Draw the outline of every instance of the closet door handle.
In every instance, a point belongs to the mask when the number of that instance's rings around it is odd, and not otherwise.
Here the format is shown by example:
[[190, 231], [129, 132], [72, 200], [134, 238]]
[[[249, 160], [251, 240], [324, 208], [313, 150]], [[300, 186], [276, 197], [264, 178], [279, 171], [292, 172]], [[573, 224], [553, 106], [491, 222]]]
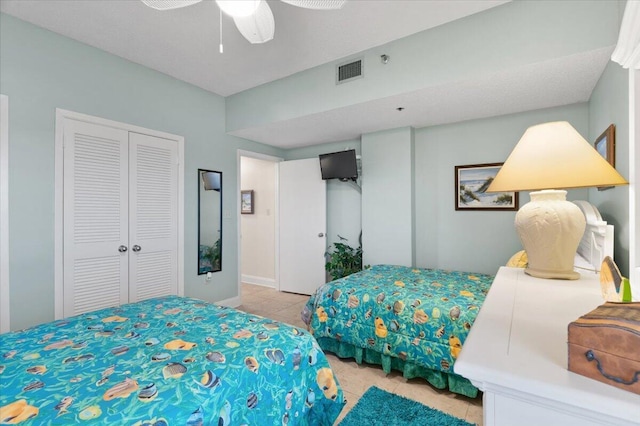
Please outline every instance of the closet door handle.
[[123, 245], [120, 245], [118, 249], [119, 252], [122, 253], [126, 252], [127, 251], [127, 247]]
[[132, 248], [133, 251], [135, 252], [139, 252], [141, 249], [142, 248], [138, 245], [134, 245]]

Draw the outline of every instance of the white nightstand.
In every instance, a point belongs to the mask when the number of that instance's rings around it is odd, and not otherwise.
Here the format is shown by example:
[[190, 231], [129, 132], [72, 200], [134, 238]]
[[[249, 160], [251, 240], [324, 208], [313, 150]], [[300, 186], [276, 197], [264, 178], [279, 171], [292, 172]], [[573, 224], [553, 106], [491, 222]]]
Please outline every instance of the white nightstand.
[[640, 425], [640, 396], [567, 371], [567, 327], [569, 323], [603, 303], [597, 274], [581, 271], [582, 279], [574, 281], [536, 279], [525, 274], [523, 269], [501, 267], [487, 297], [454, 366], [455, 372], [471, 380], [483, 393], [484, 426], [551, 426]]

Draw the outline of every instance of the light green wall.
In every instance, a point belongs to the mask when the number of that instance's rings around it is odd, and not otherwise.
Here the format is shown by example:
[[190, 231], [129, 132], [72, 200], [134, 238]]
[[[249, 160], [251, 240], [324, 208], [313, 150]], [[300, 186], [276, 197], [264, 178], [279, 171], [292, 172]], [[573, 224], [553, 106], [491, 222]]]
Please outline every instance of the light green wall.
[[[513, 224], [515, 212], [487, 211], [455, 211], [454, 167], [458, 165], [503, 162], [529, 126], [549, 121], [568, 120], [584, 137], [589, 138], [589, 104], [584, 103], [438, 126], [414, 129], [415, 143], [413, 161], [415, 176], [413, 180], [415, 259], [414, 266], [451, 269], [494, 274], [516, 251], [523, 250]], [[328, 229], [338, 229], [341, 235], [358, 233], [361, 226], [360, 217], [352, 213], [359, 210], [360, 194], [341, 183], [330, 181], [328, 187]], [[346, 142], [320, 145], [285, 152], [285, 159], [311, 158], [321, 153], [359, 146]], [[349, 193], [351, 209], [330, 196], [338, 187]], [[590, 194], [588, 189], [569, 190], [568, 200], [589, 199]], [[628, 222], [627, 208], [615, 208], [611, 215], [618, 221]], [[362, 174], [363, 185], [367, 185], [373, 171], [365, 167]], [[528, 193], [523, 191], [520, 195], [520, 206], [529, 201]], [[386, 199], [389, 191], [377, 193], [379, 199]], [[379, 208], [374, 205], [367, 207], [363, 204], [362, 210]], [[394, 154], [387, 156], [393, 160], [398, 157]], [[406, 166], [402, 163], [396, 167], [401, 168]], [[365, 139], [373, 135], [362, 135]]]
[[[507, 157], [528, 126], [550, 121], [567, 120], [586, 138], [592, 142], [611, 123], [617, 124], [616, 151], [618, 171], [628, 177], [628, 88], [627, 71], [610, 62], [596, 87], [590, 102], [445, 125], [415, 129], [414, 178], [416, 266], [493, 273], [522, 247], [514, 228], [515, 212], [499, 212], [455, 211], [454, 170], [455, 165], [503, 162]], [[628, 187], [618, 187], [607, 191], [592, 189], [569, 190], [569, 200], [585, 199], [595, 204], [601, 211], [605, 219], [616, 226], [616, 261], [624, 274], [628, 271]], [[286, 158], [306, 158], [344, 148], [344, 143], [321, 145], [287, 152]], [[360, 222], [351, 217], [341, 224], [341, 233], [360, 229]], [[342, 212], [331, 211], [328, 206], [328, 219], [330, 224]], [[528, 193], [521, 192], [520, 206], [529, 201]], [[366, 168], [362, 171], [364, 184], [369, 175]], [[353, 203], [357, 202], [359, 194], [353, 193]]]
[[[550, 121], [567, 120], [583, 135], [588, 135], [588, 104], [577, 104], [564, 107], [552, 108], [459, 123], [415, 129], [415, 159], [416, 181], [415, 185], [416, 221], [416, 265], [420, 267], [451, 269], [493, 274], [517, 251], [522, 249], [513, 224], [516, 212], [488, 211], [455, 211], [454, 166], [461, 165], [504, 162], [526, 129], [532, 125]], [[570, 190], [567, 199], [588, 199], [588, 190]], [[520, 206], [529, 201], [528, 193], [520, 192]]]
[[[610, 61], [593, 91], [589, 104], [589, 127], [588, 138], [592, 143], [611, 124], [615, 124], [615, 160], [616, 168], [628, 181], [629, 177], [629, 90], [628, 71], [616, 63]], [[623, 275], [628, 276], [629, 270], [629, 216], [620, 212], [629, 212], [629, 186], [620, 186], [603, 191], [589, 189], [589, 200], [599, 209], [604, 220], [615, 226], [614, 260], [619, 267]]]
[[[9, 158], [10, 271], [11, 329], [17, 329], [54, 319], [53, 257], [54, 253], [54, 131], [55, 109], [61, 108], [179, 135], [185, 136], [185, 295], [213, 301], [237, 297], [237, 240], [236, 211], [238, 204], [236, 189], [236, 149], [244, 149], [282, 157], [282, 151], [256, 143], [225, 135], [225, 102], [223, 98], [162, 74], [24, 22], [2, 13], [0, 19], [0, 92], [9, 96], [10, 103], [9, 126]], [[223, 208], [230, 211], [232, 219], [223, 219], [223, 266], [221, 272], [215, 273], [211, 284], [205, 285], [204, 277], [197, 276], [197, 168], [223, 171]]]
[[410, 127], [402, 127], [383, 131], [362, 135], [362, 168], [367, 177], [363, 179], [362, 194], [363, 261], [365, 265], [385, 264], [411, 266], [415, 264], [414, 223], [414, 200], [413, 193], [414, 171], [413, 161], [414, 153], [414, 129]]
[[286, 150], [284, 154], [285, 156], [285, 160], [292, 160], [310, 158], [315, 157], [321, 154], [340, 151], [350, 149], [355, 149], [357, 155], [361, 155], [361, 143], [360, 139], [354, 139], [352, 140], [348, 140], [330, 143], [316, 145]]
[[[574, 0], [540, 1], [515, 1], [354, 55], [348, 59], [364, 57], [364, 77], [345, 84], [335, 85], [335, 65], [344, 60], [328, 63], [234, 95], [227, 98], [227, 130], [232, 131], [292, 119], [430, 87], [491, 76], [497, 72], [616, 45], [619, 24], [619, 6], [617, 1], [580, 1]], [[382, 64], [379, 57], [384, 53], [391, 57], [387, 65]]]

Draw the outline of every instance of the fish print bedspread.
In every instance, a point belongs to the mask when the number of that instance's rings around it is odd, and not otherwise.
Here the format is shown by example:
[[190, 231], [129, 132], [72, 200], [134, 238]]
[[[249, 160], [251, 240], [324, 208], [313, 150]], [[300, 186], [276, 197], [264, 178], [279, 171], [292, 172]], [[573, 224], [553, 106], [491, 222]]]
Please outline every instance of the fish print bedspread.
[[414, 269], [402, 266], [376, 265], [371, 268], [321, 286], [309, 300], [303, 312], [303, 318], [316, 338], [330, 338], [362, 348], [368, 349], [431, 369], [449, 373], [453, 372], [453, 364], [458, 355], [489, 289], [494, 277], [489, 275], [428, 269]]
[[344, 405], [343, 393], [322, 351], [309, 333], [289, 325], [194, 299], [170, 296], [98, 311], [45, 324], [21, 331], [0, 335], [0, 423], [37, 425], [60, 424], [82, 424], [154, 426], [185, 425], [332, 425]]

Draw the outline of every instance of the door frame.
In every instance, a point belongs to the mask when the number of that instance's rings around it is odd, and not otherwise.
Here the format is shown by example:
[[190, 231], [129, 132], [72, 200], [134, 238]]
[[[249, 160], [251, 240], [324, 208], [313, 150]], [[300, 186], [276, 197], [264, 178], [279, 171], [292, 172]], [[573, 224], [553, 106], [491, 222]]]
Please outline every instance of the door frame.
[[72, 111], [56, 108], [55, 124], [54, 205], [54, 319], [60, 319], [64, 317], [63, 281], [63, 261], [64, 257], [63, 248], [63, 237], [64, 211], [63, 207], [64, 169], [64, 122], [68, 119], [144, 134], [164, 139], [175, 140], [178, 144], [178, 233], [177, 237], [178, 250], [177, 257], [178, 262], [177, 273], [178, 295], [184, 295], [184, 137], [129, 124], [106, 119]]
[[[275, 289], [279, 291], [280, 286], [279, 275], [280, 277], [279, 262], [279, 248], [280, 246], [279, 233], [280, 220], [279, 215], [279, 171], [277, 167], [275, 169], [275, 193], [274, 222], [275, 229], [274, 242], [274, 262], [275, 260], [274, 271]], [[284, 158], [256, 152], [239, 149], [237, 151], [237, 177], [236, 181], [237, 183], [236, 196], [239, 196], [241, 189], [241, 157], [247, 157], [277, 163], [284, 161]], [[242, 280], [242, 258], [241, 253], [242, 249], [241, 232], [241, 214], [239, 206], [239, 202], [236, 202], [235, 210], [236, 208], [237, 240], [237, 260], [238, 258], [237, 285], [238, 298], [241, 303], [242, 295], [241, 286]]]
[[636, 65], [639, 69], [629, 68], [629, 180], [630, 184], [629, 191], [629, 223], [630, 247], [629, 272], [632, 289], [633, 300], [640, 303], [640, 235], [638, 235], [640, 228], [640, 221], [637, 216], [640, 211], [640, 121], [640, 57]]
[[9, 151], [8, 114], [8, 96], [0, 94], [0, 233], [2, 237], [0, 241], [0, 327], [0, 334], [10, 330], [10, 295], [9, 272], [9, 222], [8, 193], [9, 191], [8, 178], [9, 161], [8, 157]]

